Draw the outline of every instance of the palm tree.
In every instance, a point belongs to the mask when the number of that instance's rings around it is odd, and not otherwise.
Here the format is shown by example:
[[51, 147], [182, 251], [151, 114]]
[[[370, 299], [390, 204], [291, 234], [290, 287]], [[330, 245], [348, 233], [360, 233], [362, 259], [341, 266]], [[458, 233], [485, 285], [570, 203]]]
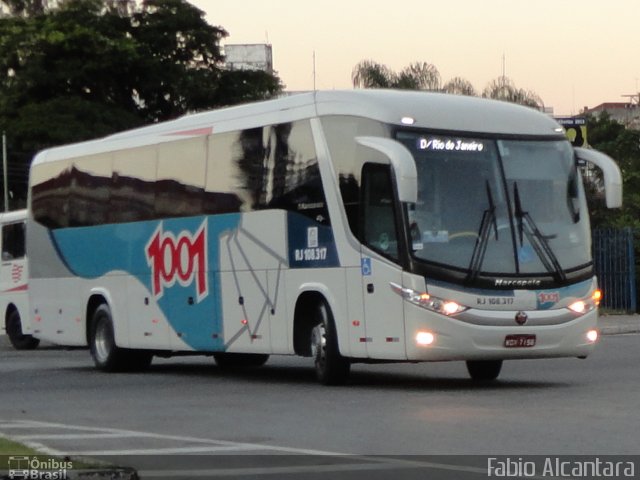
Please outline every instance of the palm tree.
[[446, 82], [442, 90], [446, 93], [461, 95], [472, 96], [477, 96], [475, 89], [471, 83], [467, 80], [461, 77], [455, 77]]
[[363, 60], [356, 65], [352, 72], [352, 83], [355, 88], [391, 88], [396, 79], [396, 74], [386, 66], [371, 60]]
[[415, 62], [406, 67], [398, 74], [395, 86], [396, 88], [417, 90], [440, 91], [441, 78], [438, 69], [432, 64], [425, 62]]
[[[372, 60], [363, 60], [354, 67], [352, 73], [352, 81], [354, 88], [390, 88], [433, 91], [442, 92], [460, 95], [474, 96], [478, 95], [471, 83], [466, 79], [459, 77], [454, 77], [441, 86], [441, 76], [435, 65], [424, 62], [415, 62], [406, 67], [399, 72], [395, 72], [388, 67]], [[524, 105], [543, 110], [544, 103], [539, 95], [532, 91], [517, 88], [509, 78], [503, 75], [488, 83], [481, 96], [488, 98], [496, 99]]]
[[540, 97], [534, 92], [517, 88], [511, 80], [505, 76], [501, 76], [489, 82], [483, 91], [482, 97], [506, 101], [523, 105], [535, 108], [542, 110], [544, 107], [544, 103]]
[[440, 89], [440, 74], [435, 66], [426, 62], [415, 62], [406, 67], [398, 73], [395, 72], [388, 67], [372, 60], [363, 60], [356, 65], [352, 72], [352, 80], [354, 88], [391, 88], [436, 91]]

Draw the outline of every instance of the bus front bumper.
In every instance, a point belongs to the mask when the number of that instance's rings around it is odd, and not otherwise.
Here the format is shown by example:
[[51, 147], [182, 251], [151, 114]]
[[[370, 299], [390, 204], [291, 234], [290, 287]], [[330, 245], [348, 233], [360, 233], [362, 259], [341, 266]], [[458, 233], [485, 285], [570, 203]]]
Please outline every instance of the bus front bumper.
[[[533, 318], [521, 325], [515, 321], [515, 312], [510, 313], [510, 322], [505, 322], [505, 312], [495, 312], [483, 311], [482, 315], [486, 320], [483, 324], [471, 323], [456, 318], [428, 312], [418, 307], [407, 305], [406, 312], [406, 344], [407, 360], [415, 361], [476, 360], [569, 357], [587, 357], [593, 350], [599, 338], [597, 310], [593, 310], [580, 316], [570, 315], [563, 319], [548, 320], [558, 313], [529, 312]], [[492, 314], [496, 316], [494, 324], [490, 324]]]

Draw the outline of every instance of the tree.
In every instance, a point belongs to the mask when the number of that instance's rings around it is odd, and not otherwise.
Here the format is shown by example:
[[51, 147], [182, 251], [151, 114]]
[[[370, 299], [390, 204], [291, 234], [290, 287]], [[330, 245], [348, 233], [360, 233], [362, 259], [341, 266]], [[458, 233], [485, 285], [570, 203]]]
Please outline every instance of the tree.
[[20, 16], [31, 16], [44, 13], [51, 3], [51, 0], [0, 0], [0, 13], [7, 10], [11, 15]]
[[264, 71], [258, 70], [243, 71], [239, 70], [222, 70], [218, 86], [213, 97], [213, 103], [216, 105], [230, 105], [249, 102], [250, 101], [265, 100], [278, 94], [282, 89], [282, 85], [278, 78]]
[[[433, 91], [462, 95], [477, 96], [476, 91], [469, 81], [460, 77], [453, 77], [442, 86], [440, 73], [435, 65], [424, 62], [414, 62], [399, 72], [395, 72], [388, 67], [372, 60], [363, 60], [352, 69], [352, 83], [355, 88], [390, 88]], [[544, 101], [534, 92], [517, 88], [507, 76], [501, 76], [489, 83], [485, 88], [482, 94], [483, 97], [512, 102], [540, 109], [544, 109]]]
[[440, 89], [441, 78], [437, 68], [433, 65], [426, 62], [414, 62], [397, 73], [386, 66], [371, 60], [363, 60], [356, 65], [352, 72], [352, 82], [355, 88], [392, 88], [418, 90], [427, 90], [436, 91]]
[[446, 93], [461, 95], [474, 96], [478, 96], [472, 84], [467, 80], [461, 77], [454, 77], [445, 83], [442, 90]]
[[621, 169], [623, 178], [623, 207], [615, 210], [606, 209], [602, 197], [602, 183], [598, 171], [594, 172], [586, 179], [589, 207], [593, 227], [617, 227], [630, 226], [634, 228], [640, 228], [640, 131], [628, 128], [613, 119], [604, 111], [598, 116], [587, 116], [588, 139], [590, 146], [605, 153], [615, 159]]
[[517, 88], [512, 81], [512, 80], [505, 76], [501, 76], [489, 82], [483, 91], [482, 97], [515, 103], [535, 108], [542, 110], [544, 107], [544, 103], [540, 97], [534, 92]]
[[144, 124], [170, 119], [187, 113], [235, 103], [267, 98], [280, 92], [283, 86], [277, 76], [263, 72], [226, 72], [220, 44], [228, 33], [221, 27], [209, 25], [204, 19], [204, 13], [184, 0], [145, 0], [141, 3], [125, 0], [0, 0], [6, 11], [14, 13], [0, 18], [0, 129], [7, 132], [11, 164], [20, 164], [17, 189], [24, 197], [28, 164], [36, 151], [51, 146], [94, 138]]
[[224, 29], [208, 25], [203, 17], [203, 12], [182, 0], [146, 0], [142, 5], [142, 9], [133, 15], [131, 33], [137, 45], [137, 68], [131, 68], [135, 72], [136, 90], [142, 112], [147, 119], [152, 121], [163, 120], [175, 117], [187, 111], [192, 111], [213, 106], [215, 91], [219, 84], [222, 62], [224, 58], [220, 50], [219, 43], [228, 34]]
[[395, 80], [396, 74], [386, 66], [371, 60], [363, 60], [356, 65], [352, 71], [352, 83], [355, 88], [391, 88]]
[[441, 78], [438, 69], [433, 65], [426, 62], [415, 62], [401, 70], [397, 76], [396, 84], [396, 88], [418, 90], [439, 91], [441, 84]]

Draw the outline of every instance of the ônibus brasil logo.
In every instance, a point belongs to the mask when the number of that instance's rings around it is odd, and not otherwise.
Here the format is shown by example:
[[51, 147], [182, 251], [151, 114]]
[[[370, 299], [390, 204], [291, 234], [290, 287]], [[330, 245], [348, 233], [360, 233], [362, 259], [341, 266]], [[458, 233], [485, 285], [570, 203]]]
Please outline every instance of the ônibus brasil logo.
[[171, 288], [177, 281], [182, 287], [187, 287], [195, 281], [198, 303], [208, 295], [207, 266], [207, 223], [205, 219], [194, 235], [187, 231], [182, 231], [177, 237], [171, 232], [164, 232], [162, 221], [146, 246], [146, 257], [152, 272], [152, 289], [155, 297], [160, 298], [164, 292], [164, 288]]

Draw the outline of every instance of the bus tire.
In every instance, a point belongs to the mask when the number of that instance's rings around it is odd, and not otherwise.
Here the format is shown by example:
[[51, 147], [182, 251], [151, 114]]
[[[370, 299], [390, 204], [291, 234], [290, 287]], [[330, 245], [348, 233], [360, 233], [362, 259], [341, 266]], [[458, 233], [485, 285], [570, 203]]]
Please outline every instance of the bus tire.
[[325, 302], [320, 302], [314, 312], [316, 323], [311, 332], [311, 352], [314, 359], [315, 370], [317, 379], [321, 384], [328, 385], [337, 385], [344, 384], [348, 377], [350, 369], [350, 362], [339, 353], [338, 342], [334, 321], [330, 310]]
[[33, 350], [39, 345], [40, 341], [39, 339], [35, 338], [31, 335], [23, 335], [21, 319], [18, 310], [14, 309], [8, 315], [6, 323], [6, 332], [13, 347], [17, 350]]
[[467, 361], [466, 364], [468, 372], [471, 378], [476, 381], [493, 381], [499, 376], [503, 362], [502, 360], [476, 360], [472, 361]]
[[269, 354], [229, 353], [231, 352], [218, 352], [213, 354], [216, 363], [219, 367], [224, 369], [243, 368], [251, 368], [263, 366], [269, 359]]
[[112, 317], [110, 309], [107, 304], [101, 304], [95, 311], [91, 319], [89, 333], [89, 347], [92, 358], [97, 369], [107, 372], [115, 372], [144, 370], [150, 365], [153, 356], [151, 352], [140, 350], [136, 350], [124, 349], [117, 346], [115, 342], [114, 330]]

